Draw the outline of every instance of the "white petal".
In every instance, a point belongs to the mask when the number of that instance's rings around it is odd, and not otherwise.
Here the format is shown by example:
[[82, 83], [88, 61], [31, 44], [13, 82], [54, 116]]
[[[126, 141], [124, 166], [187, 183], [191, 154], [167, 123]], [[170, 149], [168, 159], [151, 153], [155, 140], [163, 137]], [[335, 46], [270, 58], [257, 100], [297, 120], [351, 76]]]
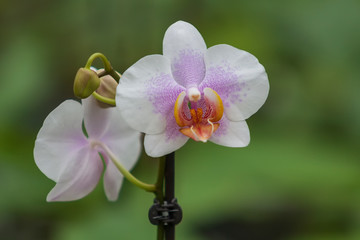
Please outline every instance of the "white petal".
[[[132, 169], [138, 160], [141, 152], [141, 133], [131, 128], [125, 121], [121, 115], [118, 108], [111, 108], [111, 114], [109, 114], [109, 123], [108, 128], [105, 133], [101, 140], [102, 142], [106, 144], [109, 148], [115, 155], [124, 167], [128, 170]], [[110, 159], [106, 159], [107, 165], [106, 170], [104, 176], [104, 185], [105, 193], [109, 201], [116, 201], [118, 197], [121, 186], [123, 181], [123, 177], [122, 175]], [[105, 153], [102, 155], [107, 158]]]
[[169, 138], [165, 133], [154, 135], [145, 134], [144, 144], [145, 150], [147, 154], [148, 155], [152, 157], [160, 157], [175, 151], [182, 147], [187, 141], [189, 138], [179, 132], [180, 133], [176, 135], [176, 137]]
[[83, 111], [80, 103], [72, 100], [67, 100], [61, 104], [49, 114], [45, 120], [43, 125], [38, 134], [35, 142], [34, 153], [34, 158], [37, 165], [42, 172], [49, 178], [55, 181], [58, 181], [60, 176], [70, 161], [72, 161], [73, 154], [83, 147], [85, 145], [87, 145], [87, 141], [82, 131], [82, 113]]
[[[123, 121], [112, 121], [113, 127], [109, 126], [112, 131], [108, 131], [104, 136], [102, 141], [107, 145], [117, 158], [117, 159], [127, 170], [131, 170], [134, 166], [138, 160], [141, 152], [141, 142], [140, 133], [132, 129]], [[106, 159], [107, 165], [106, 170], [104, 176], [104, 187], [106, 195], [109, 201], [113, 201], [117, 200], [118, 196], [123, 180], [123, 176], [110, 159]], [[106, 153], [102, 155], [106, 157]]]
[[171, 73], [169, 60], [160, 55], [150, 55], [141, 59], [129, 68], [123, 75], [117, 88], [116, 104], [124, 118], [131, 127], [139, 131], [151, 134], [157, 134], [163, 132], [166, 126], [165, 124], [166, 120], [165, 119], [167, 114], [173, 107], [177, 97], [184, 89], [174, 81]]
[[223, 146], [230, 147], [244, 147], [248, 145], [250, 141], [250, 136], [249, 129], [245, 121], [236, 121], [238, 122], [231, 121], [223, 117], [221, 121], [219, 122], [220, 124], [219, 128], [215, 131], [210, 139], [210, 141]]
[[61, 175], [56, 185], [47, 196], [47, 201], [70, 201], [79, 199], [85, 196], [91, 192], [96, 186], [103, 170], [103, 164], [96, 150], [90, 148], [90, 146], [86, 146], [79, 151], [73, 154], [70, 159], [69, 163], [64, 170]]
[[205, 56], [206, 70], [206, 76], [199, 88], [202, 89], [206, 87], [209, 87], [216, 91], [220, 96], [224, 105], [224, 110], [227, 118], [233, 121], [237, 121], [246, 119], [256, 112], [264, 103], [268, 95], [269, 89], [269, 84], [267, 75], [264, 68], [252, 54], [228, 45], [223, 44], [214, 46], [208, 49]]
[[102, 138], [101, 141], [106, 144], [109, 148], [121, 161], [122, 165], [129, 170], [133, 168], [139, 157], [141, 152], [141, 133], [131, 128], [125, 121], [120, 113], [120, 110], [116, 108], [111, 108], [111, 112], [108, 129]]
[[186, 22], [178, 21], [170, 26], [166, 31], [163, 42], [163, 53], [171, 62], [171, 67], [174, 78], [178, 83], [187, 88], [196, 86], [203, 80], [205, 73], [204, 54], [206, 50], [206, 45], [199, 31], [192, 25]]
[[110, 118], [111, 113], [112, 109], [111, 107], [104, 108], [100, 107], [101, 102], [98, 102], [92, 95], [86, 99], [82, 99], [82, 104], [84, 115], [84, 122], [86, 130], [90, 138], [92, 138], [99, 139], [104, 133], [106, 129], [107, 129], [110, 122], [109, 118]]
[[123, 181], [123, 177], [122, 175], [110, 159], [107, 162], [106, 170], [104, 174], [104, 188], [106, 196], [109, 201], [116, 201], [118, 198], [119, 192]]
[[192, 25], [186, 22], [182, 21], [178, 21], [170, 26], [165, 33], [163, 44], [163, 54], [170, 59], [176, 58], [181, 51], [185, 49], [192, 49], [201, 53], [205, 53], [206, 49], [206, 45], [204, 39], [196, 28]]

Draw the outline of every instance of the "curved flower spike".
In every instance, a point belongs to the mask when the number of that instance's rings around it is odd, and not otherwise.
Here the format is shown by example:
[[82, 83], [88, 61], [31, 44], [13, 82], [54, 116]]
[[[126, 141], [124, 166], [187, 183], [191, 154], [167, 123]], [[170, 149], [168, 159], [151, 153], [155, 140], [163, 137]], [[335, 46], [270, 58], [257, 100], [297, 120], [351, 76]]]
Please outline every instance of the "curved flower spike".
[[[116, 167], [103, 150], [97, 147], [99, 142], [103, 143], [116, 154], [125, 168], [130, 169], [134, 166], [139, 156], [141, 150], [140, 139], [140, 134], [129, 128], [116, 108], [101, 108], [98, 102], [92, 97], [82, 100], [82, 104], [72, 100], [68, 100], [62, 103], [47, 116], [42, 127], [39, 132], [35, 143], [34, 154], [35, 161], [40, 170], [49, 178], [56, 182], [55, 186], [50, 192], [47, 197], [47, 201], [68, 201], [80, 199], [90, 193], [96, 186], [101, 176], [105, 163], [106, 167], [104, 177], [104, 187], [106, 196], [110, 201], [114, 201], [118, 198], [118, 194], [123, 180], [123, 177]], [[83, 120], [88, 136], [87, 138], [84, 134], [82, 128]], [[104, 164], [101, 159], [99, 153], [104, 157]]]
[[247, 146], [250, 140], [249, 130], [245, 120], [257, 111], [264, 103], [267, 97], [269, 89], [269, 82], [264, 68], [253, 55], [225, 44], [216, 45], [207, 49], [206, 45], [201, 35], [194, 26], [181, 20], [168, 27], [163, 40], [163, 55], [150, 55], [141, 59], [133, 65], [124, 73], [118, 86], [116, 100], [124, 118], [133, 128], [146, 133], [144, 143], [147, 154], [153, 157], [162, 156], [178, 149], [185, 144], [189, 138], [204, 142], [208, 140], [218, 144], [230, 147], [242, 147]]

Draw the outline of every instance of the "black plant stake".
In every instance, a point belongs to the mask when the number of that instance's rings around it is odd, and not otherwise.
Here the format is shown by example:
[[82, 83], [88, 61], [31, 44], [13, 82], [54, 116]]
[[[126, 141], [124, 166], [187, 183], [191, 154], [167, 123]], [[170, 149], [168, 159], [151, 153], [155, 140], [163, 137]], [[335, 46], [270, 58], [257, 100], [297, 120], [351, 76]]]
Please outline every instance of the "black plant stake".
[[175, 154], [174, 152], [165, 156], [164, 178], [165, 184], [165, 192], [164, 199], [155, 199], [153, 204], [149, 211], [149, 219], [151, 223], [158, 226], [158, 240], [163, 240], [165, 234], [165, 240], [175, 240], [175, 225], [179, 223], [182, 219], [182, 212], [181, 208], [177, 203], [175, 196], [175, 189], [174, 185], [175, 181]]

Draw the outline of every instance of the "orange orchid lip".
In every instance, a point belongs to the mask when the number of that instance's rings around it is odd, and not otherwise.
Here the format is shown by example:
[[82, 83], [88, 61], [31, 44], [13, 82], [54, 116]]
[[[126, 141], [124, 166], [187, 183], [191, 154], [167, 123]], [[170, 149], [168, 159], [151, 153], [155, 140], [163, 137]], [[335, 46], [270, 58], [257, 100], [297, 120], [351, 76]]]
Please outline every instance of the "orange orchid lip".
[[187, 97], [185, 91], [181, 92], [178, 97], [175, 103], [174, 108], [174, 115], [176, 122], [180, 128], [180, 132], [196, 141], [206, 142], [218, 128], [220, 125], [220, 123], [216, 123], [222, 119], [224, 109], [221, 98], [213, 89], [209, 88], [205, 88], [203, 91], [204, 98], [199, 101], [200, 97], [196, 98], [196, 103], [195, 101], [191, 101], [192, 97]]

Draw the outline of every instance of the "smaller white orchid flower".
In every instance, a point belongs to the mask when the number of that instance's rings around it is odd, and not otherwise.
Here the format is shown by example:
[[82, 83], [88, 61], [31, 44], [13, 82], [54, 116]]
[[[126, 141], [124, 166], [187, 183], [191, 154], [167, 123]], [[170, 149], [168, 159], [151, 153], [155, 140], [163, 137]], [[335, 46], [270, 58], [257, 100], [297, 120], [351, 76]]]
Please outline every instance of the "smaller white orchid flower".
[[[102, 174], [105, 164], [106, 168], [104, 175], [104, 187], [106, 195], [109, 201], [114, 201], [118, 198], [118, 194], [122, 184], [123, 176], [110, 158], [113, 159], [115, 154], [125, 169], [130, 170], [136, 162], [139, 156], [141, 150], [140, 133], [133, 130], [125, 123], [117, 108], [104, 108], [100, 107], [100, 103], [92, 97], [82, 100], [82, 104], [73, 100], [68, 100], [62, 103], [47, 116], [42, 127], [39, 132], [35, 143], [34, 154], [35, 161], [40, 170], [49, 178], [56, 182], [55, 186], [50, 192], [47, 197], [47, 201], [70, 201], [79, 199], [90, 193], [96, 186]], [[88, 137], [86, 137], [83, 131], [82, 127], [83, 121]], [[103, 157], [103, 162], [99, 154], [100, 152]]]
[[201, 35], [194, 26], [181, 20], [168, 27], [163, 42], [163, 55], [152, 55], [142, 58], [128, 69], [123, 75], [117, 89], [116, 101], [124, 118], [133, 128], [145, 133], [144, 145], [147, 154], [153, 157], [165, 155], [178, 149], [185, 144], [189, 138], [204, 142], [208, 140], [218, 144], [230, 147], [243, 147], [249, 144], [250, 138], [249, 130], [245, 120], [257, 111], [264, 103], [267, 97], [269, 89], [269, 82], [264, 68], [252, 54], [225, 44], [212, 46], [208, 50]]

